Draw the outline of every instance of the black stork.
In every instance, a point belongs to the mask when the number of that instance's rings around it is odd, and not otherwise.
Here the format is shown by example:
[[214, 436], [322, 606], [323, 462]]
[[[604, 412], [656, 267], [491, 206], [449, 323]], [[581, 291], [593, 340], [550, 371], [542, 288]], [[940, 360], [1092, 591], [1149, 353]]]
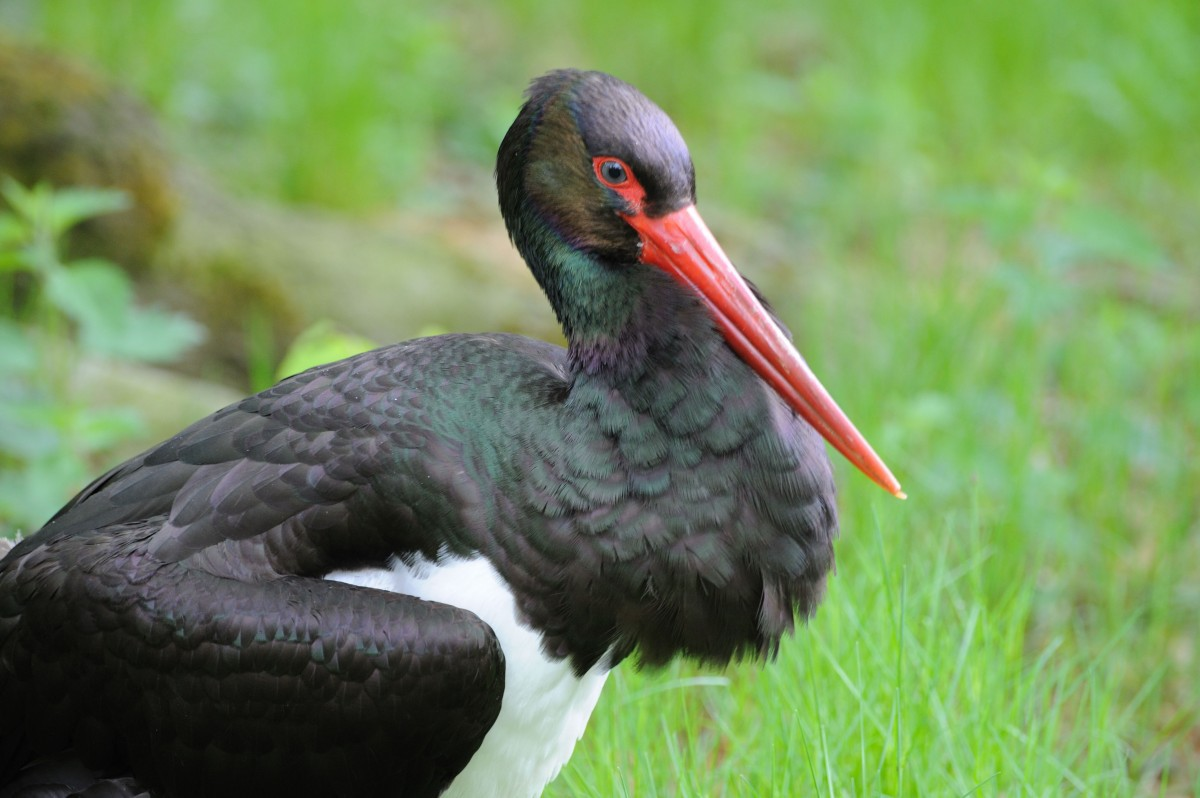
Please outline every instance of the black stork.
[[128, 795], [201, 796], [537, 796], [571, 754], [610, 670], [632, 653], [651, 666], [681, 655], [720, 666], [740, 657], [770, 656], [798, 617], [810, 617], [822, 597], [837, 529], [833, 479], [822, 436], [885, 489], [902, 497], [896, 480], [818, 383], [753, 288], [739, 276], [695, 211], [694, 165], [669, 117], [634, 88], [604, 73], [562, 70], [537, 78], [499, 150], [496, 173], [500, 205], [510, 236], [552, 304], [570, 344], [563, 348], [509, 334], [445, 335], [394, 345], [300, 374], [222, 410], [101, 476], [0, 562], [0, 785], [0, 795]]

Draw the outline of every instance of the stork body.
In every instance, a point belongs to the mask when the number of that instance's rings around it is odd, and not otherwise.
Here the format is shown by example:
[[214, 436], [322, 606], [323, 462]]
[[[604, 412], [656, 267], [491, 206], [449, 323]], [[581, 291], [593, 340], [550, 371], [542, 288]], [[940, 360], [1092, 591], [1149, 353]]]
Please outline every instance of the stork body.
[[739, 657], [770, 656], [795, 621], [814, 612], [833, 561], [834, 487], [822, 435], [894, 493], [899, 486], [808, 371], [779, 326], [729, 264], [695, 212], [692, 161], [671, 121], [635, 89], [607, 75], [564, 70], [539, 78], [500, 148], [496, 177], [508, 230], [554, 307], [568, 337], [567, 349], [513, 335], [449, 335], [406, 342], [305, 372], [214, 414], [98, 479], [0, 562], [0, 782], [15, 796], [20, 784], [76, 782], [165, 796], [254, 795], [535, 796], [566, 762], [611, 669], [633, 653], [650, 666], [681, 656], [721, 665]]

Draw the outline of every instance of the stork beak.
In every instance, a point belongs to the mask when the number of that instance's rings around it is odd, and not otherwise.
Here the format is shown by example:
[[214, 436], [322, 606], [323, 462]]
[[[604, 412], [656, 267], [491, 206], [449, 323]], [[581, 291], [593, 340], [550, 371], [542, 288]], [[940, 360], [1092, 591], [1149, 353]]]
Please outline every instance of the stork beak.
[[731, 347], [799, 414], [854, 465], [885, 490], [902, 499], [906, 497], [895, 477], [828, 393], [728, 259], [693, 205], [688, 206], [654, 219], [641, 212], [622, 216], [639, 233], [642, 243], [642, 261], [659, 267], [696, 292], [707, 306]]

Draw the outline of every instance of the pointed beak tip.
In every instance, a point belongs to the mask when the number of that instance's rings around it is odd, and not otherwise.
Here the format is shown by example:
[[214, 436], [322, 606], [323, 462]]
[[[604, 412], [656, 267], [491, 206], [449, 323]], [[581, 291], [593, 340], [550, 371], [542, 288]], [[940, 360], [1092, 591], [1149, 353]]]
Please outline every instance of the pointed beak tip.
[[888, 471], [885, 478], [880, 478], [876, 475], [860, 467], [868, 477], [872, 481], [896, 498], [902, 500], [907, 500], [908, 496], [906, 492], [902, 489], [900, 483]]
[[623, 216], [643, 239], [642, 261], [659, 267], [696, 292], [707, 305], [731, 347], [799, 414], [824, 438], [873, 481], [899, 499], [907, 499], [899, 483], [830, 396], [742, 278], [701, 219], [694, 205], [653, 218], [641, 213]]
[[899, 481], [885, 465], [884, 467], [884, 478], [881, 480], [876, 480], [879, 485], [896, 498], [902, 500], [907, 500], [907, 493], [903, 490]]

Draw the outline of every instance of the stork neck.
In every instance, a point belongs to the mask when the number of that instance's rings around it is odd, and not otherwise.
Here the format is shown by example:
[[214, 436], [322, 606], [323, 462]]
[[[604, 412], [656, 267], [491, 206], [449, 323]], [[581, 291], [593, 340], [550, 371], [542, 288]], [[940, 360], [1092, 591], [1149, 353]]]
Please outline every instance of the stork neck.
[[674, 348], [710, 350], [724, 342], [699, 300], [667, 274], [653, 266], [631, 260], [611, 259], [573, 243], [540, 214], [528, 211], [509, 226], [512, 238], [549, 300], [567, 338], [570, 364], [573, 374], [606, 379], [613, 383], [638, 379], [648, 368], [669, 366]]
[[564, 309], [560, 316], [568, 336], [570, 362], [575, 374], [602, 380], [616, 386], [637, 381], [650, 370], [669, 370], [684, 360], [699, 360], [722, 340], [703, 307], [670, 277], [642, 264], [626, 266], [599, 266], [590, 271], [588, 290], [573, 293], [586, 299], [577, 306]]

